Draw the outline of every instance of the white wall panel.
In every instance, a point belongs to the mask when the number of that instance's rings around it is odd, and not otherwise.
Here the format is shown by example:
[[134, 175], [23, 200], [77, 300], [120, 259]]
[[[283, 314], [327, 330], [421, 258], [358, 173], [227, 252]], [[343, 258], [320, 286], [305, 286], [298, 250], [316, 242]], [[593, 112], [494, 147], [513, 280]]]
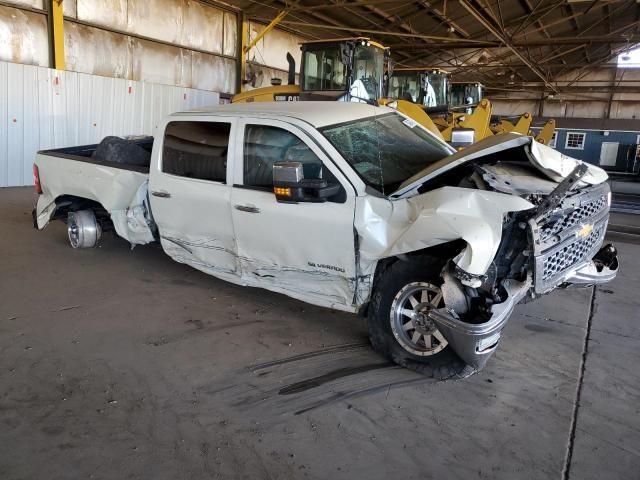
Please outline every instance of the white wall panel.
[[152, 134], [162, 118], [170, 113], [186, 109], [216, 105], [220, 102], [218, 93], [173, 86], [119, 79], [66, 71], [61, 71], [35, 66], [0, 62], [0, 186], [30, 185], [32, 181], [31, 170], [36, 151], [44, 149], [95, 143], [108, 135]]
[[193, 48], [219, 54], [223, 54], [223, 33], [224, 11], [209, 7], [196, 1], [191, 0], [184, 3], [183, 10], [183, 22], [179, 44]]
[[70, 17], [77, 18], [77, 0], [63, 0], [63, 12], [64, 16]]
[[8, 3], [17, 5], [30, 7], [38, 9], [43, 9], [44, 1], [45, 0], [6, 0], [4, 1]]
[[225, 12], [224, 15], [224, 41], [223, 39], [224, 47], [224, 55], [235, 57], [237, 52], [238, 32], [237, 17], [235, 13]]
[[0, 4], [0, 61], [4, 61], [34, 65], [49, 66], [49, 56], [47, 30], [47, 17], [42, 14], [4, 6]]
[[127, 0], [77, 0], [77, 19], [114, 29], [125, 31], [127, 28], [127, 12], [128, 4]]
[[8, 83], [7, 79], [8, 75], [8, 64], [4, 62], [0, 62], [0, 185], [7, 185], [8, 167], [8, 146], [7, 137], [8, 115], [7, 105], [8, 99]]
[[8, 121], [7, 133], [8, 141], [7, 150], [8, 158], [7, 181], [8, 185], [18, 185], [23, 184], [22, 173], [22, 163], [14, 160], [23, 158], [23, 144], [24, 116], [22, 115], [24, 94], [23, 73], [24, 66], [17, 64], [10, 64], [8, 70], [7, 81], [8, 91], [12, 93], [8, 97], [7, 123]]

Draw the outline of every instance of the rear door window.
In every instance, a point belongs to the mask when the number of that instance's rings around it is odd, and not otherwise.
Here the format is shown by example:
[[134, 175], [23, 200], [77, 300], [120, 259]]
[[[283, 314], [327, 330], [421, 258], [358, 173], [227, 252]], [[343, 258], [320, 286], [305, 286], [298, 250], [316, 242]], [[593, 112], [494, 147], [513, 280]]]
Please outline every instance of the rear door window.
[[231, 123], [223, 122], [183, 121], [177, 121], [168, 123], [165, 132], [162, 157], [162, 172], [183, 177], [226, 183], [227, 156]]

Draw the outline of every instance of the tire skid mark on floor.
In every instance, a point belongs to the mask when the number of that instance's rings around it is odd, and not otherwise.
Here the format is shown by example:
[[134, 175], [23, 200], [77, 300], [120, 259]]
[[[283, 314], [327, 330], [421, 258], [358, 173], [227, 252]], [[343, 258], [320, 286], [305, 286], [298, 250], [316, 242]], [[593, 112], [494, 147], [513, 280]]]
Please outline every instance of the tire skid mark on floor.
[[278, 366], [311, 358], [319, 356], [359, 350], [367, 348], [370, 348], [370, 343], [366, 342], [360, 343], [353, 343], [333, 346], [285, 358], [249, 366], [247, 370], [254, 372], [274, 366]]
[[334, 370], [319, 376], [314, 377], [290, 384], [280, 389], [278, 395], [289, 395], [298, 393], [318, 387], [326, 383], [342, 378], [374, 370], [386, 368], [393, 368], [395, 364], [388, 362], [380, 363], [368, 364], [352, 367], [345, 367]]

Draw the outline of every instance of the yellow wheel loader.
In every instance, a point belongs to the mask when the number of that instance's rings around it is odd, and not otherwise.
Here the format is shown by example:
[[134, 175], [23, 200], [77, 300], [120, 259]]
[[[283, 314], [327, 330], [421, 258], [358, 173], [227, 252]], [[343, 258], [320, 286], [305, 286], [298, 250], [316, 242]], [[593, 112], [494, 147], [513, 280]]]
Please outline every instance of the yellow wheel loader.
[[375, 104], [381, 97], [386, 88], [385, 64], [389, 61], [389, 49], [366, 37], [353, 37], [305, 42], [301, 44], [302, 60], [300, 71], [300, 85], [295, 85], [295, 63], [291, 55], [287, 54], [289, 65], [288, 84], [255, 89], [239, 93], [232, 98], [232, 103], [262, 101], [332, 100], [353, 101], [363, 101]]

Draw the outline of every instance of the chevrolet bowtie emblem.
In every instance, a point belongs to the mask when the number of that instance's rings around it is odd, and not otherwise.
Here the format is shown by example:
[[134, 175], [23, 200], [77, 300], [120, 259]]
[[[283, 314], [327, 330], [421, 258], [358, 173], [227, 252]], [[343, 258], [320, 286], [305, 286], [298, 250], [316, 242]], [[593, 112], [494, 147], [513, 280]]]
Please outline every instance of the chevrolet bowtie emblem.
[[576, 234], [577, 237], [582, 238], [586, 238], [593, 230], [593, 224], [584, 224], [581, 228]]

